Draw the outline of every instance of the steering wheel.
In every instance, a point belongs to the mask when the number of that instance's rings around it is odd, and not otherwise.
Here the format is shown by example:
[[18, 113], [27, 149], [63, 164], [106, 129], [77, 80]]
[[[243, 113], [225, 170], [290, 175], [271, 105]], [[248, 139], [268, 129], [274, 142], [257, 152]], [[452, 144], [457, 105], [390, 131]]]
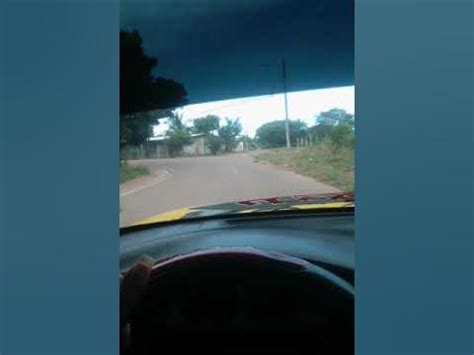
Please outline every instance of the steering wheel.
[[251, 349], [258, 353], [303, 353], [309, 345], [311, 353], [325, 353], [344, 354], [354, 352], [354, 287], [334, 274], [307, 261], [282, 254], [247, 248], [208, 250], [175, 257], [159, 263], [153, 267], [148, 287], [130, 322], [130, 341], [133, 354], [163, 354], [169, 350], [174, 352], [189, 349], [221, 354], [234, 353], [249, 354]]

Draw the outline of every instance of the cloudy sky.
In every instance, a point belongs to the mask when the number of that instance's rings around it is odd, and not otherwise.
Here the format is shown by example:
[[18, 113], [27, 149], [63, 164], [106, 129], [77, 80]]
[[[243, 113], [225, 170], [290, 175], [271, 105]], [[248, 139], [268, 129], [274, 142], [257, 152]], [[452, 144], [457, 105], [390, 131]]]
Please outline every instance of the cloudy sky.
[[[220, 116], [218, 117], [240, 118], [243, 126], [243, 133], [248, 135], [254, 137], [256, 129], [266, 122], [284, 119], [285, 115], [283, 94], [276, 94], [274, 95], [269, 95], [244, 98], [189, 105], [178, 111], [183, 114], [184, 121], [191, 125], [194, 118], [202, 117], [209, 114]], [[311, 90], [288, 93], [288, 105], [290, 118], [296, 118], [304, 120], [309, 125], [314, 125], [314, 116], [323, 111], [326, 111], [332, 108], [341, 108], [354, 115], [354, 86], [327, 89]], [[155, 135], [163, 134], [167, 128], [167, 124], [161, 124], [155, 127]]]

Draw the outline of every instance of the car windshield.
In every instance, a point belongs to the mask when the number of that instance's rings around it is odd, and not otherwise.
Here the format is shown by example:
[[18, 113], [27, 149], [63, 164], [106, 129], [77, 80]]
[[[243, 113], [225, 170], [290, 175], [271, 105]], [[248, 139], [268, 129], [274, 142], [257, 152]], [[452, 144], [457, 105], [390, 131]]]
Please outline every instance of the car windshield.
[[[236, 3], [229, 7], [215, 5], [207, 10], [189, 5], [189, 17], [174, 12], [173, 7], [165, 1], [153, 3], [122, 1], [120, 39], [120, 227], [150, 222], [159, 222], [212, 214], [216, 211], [259, 213], [272, 201], [282, 201], [279, 206], [307, 203], [314, 206], [329, 199], [319, 196], [330, 194], [352, 192], [354, 187], [354, 140], [355, 132], [353, 71], [351, 66], [334, 56], [352, 50], [353, 42], [323, 56], [321, 50], [335, 45], [314, 45], [311, 38], [327, 40], [299, 26], [314, 20], [305, 13], [314, 10], [315, 17], [323, 10], [291, 7], [292, 2], [276, 1], [288, 4], [293, 20], [284, 22], [286, 12], [269, 1], [256, 1], [260, 6], [244, 8], [249, 17], [235, 16], [245, 11]], [[328, 28], [338, 28], [339, 34], [326, 43], [335, 43], [337, 36], [346, 36], [343, 42], [352, 41], [352, 11], [335, 8], [336, 13], [349, 13], [346, 23], [330, 24]], [[266, 33], [266, 41], [244, 35], [241, 39], [232, 29], [236, 21], [244, 21], [249, 33]], [[274, 29], [280, 20], [294, 38], [304, 38], [296, 43], [283, 32]], [[158, 15], [160, 6], [168, 10], [169, 18]], [[274, 16], [269, 18], [262, 8], [273, 8]], [[224, 33], [225, 41], [216, 41], [216, 33]], [[206, 25], [210, 17], [218, 19], [212, 24]], [[201, 22], [200, 30], [196, 30], [195, 21]], [[196, 207], [209, 206], [196, 213]], [[243, 202], [238, 209], [235, 202]], [[268, 32], [262, 29], [268, 23]]]

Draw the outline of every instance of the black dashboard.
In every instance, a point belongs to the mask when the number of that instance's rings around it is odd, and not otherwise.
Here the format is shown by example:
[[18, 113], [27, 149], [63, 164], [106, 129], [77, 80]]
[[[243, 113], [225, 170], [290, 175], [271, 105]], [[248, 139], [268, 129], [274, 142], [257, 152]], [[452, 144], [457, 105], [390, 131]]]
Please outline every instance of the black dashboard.
[[262, 215], [234, 216], [226, 218], [180, 221], [179, 223], [159, 224], [145, 228], [122, 231], [120, 241], [120, 268], [123, 273], [144, 255], [151, 257], [158, 262], [175, 256], [208, 249], [235, 247], [250, 247], [267, 251], [272, 251], [286, 254], [303, 259], [323, 267], [333, 272], [353, 285], [354, 281], [354, 212], [349, 212], [337, 213], [308, 213], [281, 215]]

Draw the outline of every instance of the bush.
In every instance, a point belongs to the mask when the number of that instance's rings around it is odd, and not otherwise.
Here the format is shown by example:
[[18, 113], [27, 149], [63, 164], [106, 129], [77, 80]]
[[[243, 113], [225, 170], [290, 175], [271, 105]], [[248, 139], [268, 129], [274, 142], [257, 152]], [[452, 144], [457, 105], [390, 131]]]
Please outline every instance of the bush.
[[174, 132], [172, 133], [168, 133], [168, 139], [166, 140], [166, 144], [167, 144], [170, 156], [174, 157], [179, 156], [182, 152], [183, 146], [190, 143], [192, 141], [191, 140], [188, 134], [183, 132], [179, 132], [175, 133]]
[[338, 149], [349, 146], [354, 145], [354, 133], [349, 125], [343, 124], [338, 124], [340, 125], [333, 126], [329, 132], [328, 136], [334, 148]]
[[121, 183], [132, 180], [138, 177], [150, 174], [150, 173], [149, 169], [145, 166], [132, 166], [127, 163], [122, 163], [120, 166], [120, 183]]
[[[264, 148], [269, 148], [282, 147], [286, 146], [286, 123], [284, 119], [279, 121], [274, 121], [266, 123], [261, 126], [257, 129], [256, 134], [257, 140], [260, 146]], [[298, 120], [290, 120], [289, 125], [291, 145], [296, 145], [297, 140], [307, 134], [307, 128], [306, 124], [302, 121]]]
[[213, 135], [209, 135], [207, 138], [207, 146], [211, 153], [211, 154], [215, 155], [219, 152], [220, 152], [222, 144], [222, 139], [218, 136]]

